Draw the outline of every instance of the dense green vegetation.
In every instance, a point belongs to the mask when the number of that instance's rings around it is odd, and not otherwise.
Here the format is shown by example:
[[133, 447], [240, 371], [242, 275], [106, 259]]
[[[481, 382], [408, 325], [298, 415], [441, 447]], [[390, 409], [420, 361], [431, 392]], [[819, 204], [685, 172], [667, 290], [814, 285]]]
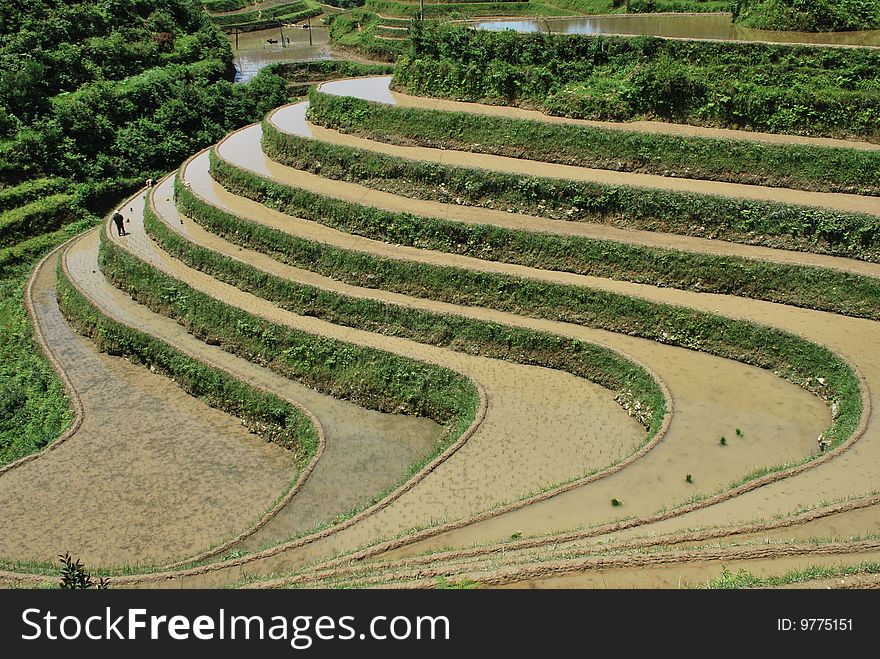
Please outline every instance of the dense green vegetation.
[[[540, 332], [446, 314], [422, 311], [399, 305], [344, 295], [269, 274], [251, 265], [198, 246], [174, 231], [148, 210], [145, 216], [145, 228], [162, 248], [194, 268], [301, 315], [315, 316], [329, 322], [445, 347], [462, 352], [562, 370], [598, 383], [633, 401], [640, 401], [639, 421], [649, 430], [649, 438], [660, 428], [665, 411], [665, 402], [661, 389], [644, 368], [603, 347]], [[211, 211], [202, 207], [202, 213]]]
[[240, 10], [256, 3], [256, 0], [201, 0], [200, 3], [208, 12], [228, 12]]
[[57, 194], [44, 197], [0, 214], [0, 244], [12, 244], [40, 233], [57, 229], [61, 226], [83, 218], [84, 211], [72, 195], [62, 194]]
[[650, 118], [703, 125], [716, 125], [764, 131], [880, 140], [880, 51], [875, 49], [837, 48], [775, 44], [689, 41], [646, 37], [621, 37], [478, 31], [455, 26], [428, 24], [412, 31], [412, 47], [407, 57], [401, 58], [395, 70], [394, 88], [416, 94], [535, 107], [553, 114], [607, 120]]
[[775, 144], [751, 141], [658, 134], [489, 116], [480, 114], [402, 107], [316, 92], [310, 94], [309, 119], [314, 123], [385, 142], [448, 148], [587, 167], [813, 190], [880, 195], [880, 151]]
[[203, 400], [207, 404], [241, 418], [252, 432], [293, 452], [301, 469], [315, 456], [318, 446], [317, 431], [306, 414], [290, 403], [239, 380], [220, 370], [197, 361], [160, 340], [117, 322], [105, 315], [78, 291], [59, 267], [57, 285], [59, 304], [65, 315], [78, 330], [95, 340], [100, 349], [111, 354], [124, 355], [135, 362], [152, 367], [173, 380], [188, 393]]
[[[382, 257], [308, 241], [279, 230], [237, 217], [206, 203], [181, 184], [175, 187], [180, 210], [210, 231], [238, 245], [266, 253], [286, 263], [311, 270], [354, 285], [385, 290], [467, 306], [482, 306], [527, 316], [551, 319], [605, 329], [705, 352], [768, 369], [826, 399], [839, 402], [838, 417], [825, 435], [833, 445], [849, 437], [859, 423], [862, 405], [858, 382], [851, 368], [828, 349], [781, 330], [744, 321], [589, 288], [555, 284], [498, 274]], [[820, 373], [825, 385], [818, 386], [816, 378]], [[253, 174], [245, 173], [238, 178], [242, 182]], [[231, 186], [236, 194], [241, 186]]]
[[30, 340], [30, 328], [22, 304], [21, 290], [29, 269], [41, 255], [76, 231], [88, 226], [147, 178], [172, 169], [193, 152], [216, 141], [231, 129], [259, 119], [266, 111], [288, 100], [284, 80], [267, 70], [246, 86], [232, 86], [232, 49], [195, 0], [78, 0], [69, 2], [0, 0], [0, 278], [0, 323], [2, 327], [0, 385], [0, 464], [41, 448], [61, 431], [69, 418], [59, 380]]
[[[552, 2], [541, 3], [518, 0], [491, 0], [487, 1], [455, 0], [444, 0], [440, 2], [424, 2], [424, 19], [459, 19], [484, 16], [564, 15], [572, 12], [553, 6]], [[420, 9], [419, 3], [395, 0], [368, 0], [364, 6], [367, 10], [384, 16], [418, 18]]]
[[625, 4], [629, 13], [676, 12], [696, 13], [709, 12], [730, 12], [732, 2], [729, 0], [628, 0]]
[[65, 189], [66, 185], [64, 179], [54, 178], [28, 181], [16, 186], [0, 189], [0, 212], [9, 210], [36, 200], [45, 196], [58, 193]]
[[33, 265], [30, 259], [17, 263], [2, 250], [0, 254], [0, 265], [3, 275], [0, 279], [0, 464], [6, 464], [39, 450], [58, 436], [68, 425], [72, 416], [62, 384], [32, 339], [31, 323], [23, 305], [23, 291]]
[[880, 29], [880, 4], [875, 0], [739, 0], [740, 9], [737, 21], [744, 26], [763, 29], [811, 32], [860, 30]]
[[215, 24], [222, 26], [244, 23], [250, 23], [262, 20], [276, 19], [283, 16], [296, 13], [304, 10], [310, 4], [305, 0], [295, 0], [292, 2], [273, 6], [268, 8], [232, 14], [227, 14], [210, 17]]
[[601, 222], [624, 228], [659, 231], [812, 252], [832, 254], [880, 262], [880, 217], [810, 207], [681, 192], [538, 177], [416, 161], [319, 141], [281, 132], [267, 120], [264, 124], [263, 148], [268, 155], [279, 162], [329, 178], [343, 179], [409, 196], [446, 202], [509, 210], [561, 220]]

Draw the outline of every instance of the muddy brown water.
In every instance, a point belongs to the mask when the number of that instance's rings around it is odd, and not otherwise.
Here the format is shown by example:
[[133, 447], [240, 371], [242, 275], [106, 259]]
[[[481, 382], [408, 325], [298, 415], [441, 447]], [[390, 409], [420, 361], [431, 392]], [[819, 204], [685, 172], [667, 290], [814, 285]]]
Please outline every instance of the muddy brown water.
[[[509, 317], [475, 309], [466, 312], [575, 336], [621, 349], [647, 364], [671, 390], [676, 411], [668, 434], [658, 446], [618, 473], [509, 515], [558, 502], [527, 517], [504, 517], [501, 526], [473, 525], [434, 540], [441, 546], [465, 546], [506, 538], [512, 532], [536, 534], [598, 523], [622, 515], [645, 515], [698, 491], [710, 491], [713, 476], [721, 484], [769, 460], [799, 459], [815, 451], [815, 434], [829, 423], [828, 411], [818, 400], [767, 372], [697, 353], [627, 337], [539, 320]], [[241, 576], [289, 569], [410, 528], [483, 509], [549, 480], [536, 475], [532, 460], [559, 461], [558, 455], [544, 455], [545, 446], [535, 446], [534, 438], [552, 436], [554, 452], [559, 442], [580, 443], [584, 420], [594, 425], [594, 410], [584, 411], [581, 400], [586, 394], [577, 378], [536, 380], [534, 366], [516, 375], [510, 364], [495, 371], [487, 359], [469, 369], [443, 350], [434, 357], [456, 363], [484, 384], [490, 400], [486, 419], [468, 444], [416, 487], [379, 512], [324, 540], [211, 574], [172, 581], [160, 585], [218, 585]], [[213, 203], [227, 204], [239, 214], [307, 237], [375, 253], [481, 269], [491, 269], [612, 290], [774, 324], [827, 344], [858, 365], [873, 391], [880, 379], [877, 323], [723, 296], [708, 295], [511, 267], [437, 253], [407, 249], [342, 234], [274, 212], [219, 190], [207, 175], [206, 162], [195, 159], [187, 169], [187, 180]], [[880, 458], [880, 431], [873, 417], [863, 437], [848, 451], [808, 472], [671, 520], [667, 529], [662, 522], [639, 527], [638, 535], [744, 521], [792, 510], [798, 504], [878, 489], [872, 465]], [[221, 149], [222, 156], [242, 164], [259, 162], [259, 134], [251, 129], [246, 138], [228, 140]], [[594, 427], [600, 437], [608, 435], [613, 425], [629, 419], [611, 401], [607, 418]], [[416, 348], [389, 337], [375, 337], [376, 345], [405, 352]], [[248, 297], [205, 281], [212, 293], [238, 301]], [[728, 436], [728, 446], [720, 448], [715, 437], [736, 427], [745, 431], [742, 440]], [[676, 473], [694, 459], [702, 471], [693, 471], [694, 485]], [[314, 323], [318, 332], [354, 337], [345, 329]], [[540, 398], [558, 392], [566, 392], [551, 409]], [[641, 467], [649, 479], [617, 480]], [[269, 307], [249, 298], [247, 304], [271, 315]], [[624, 500], [621, 510], [609, 506], [609, 495]], [[520, 423], [524, 419], [536, 427], [533, 432]], [[583, 490], [582, 499], [565, 499]], [[188, 281], [196, 281], [198, 273], [187, 273]], [[411, 548], [422, 552], [431, 542]], [[526, 388], [511, 386], [511, 378]]]
[[748, 549], [750, 545], [789, 544], [804, 540], [836, 543], [862, 540], [866, 530], [876, 529], [880, 513], [877, 497], [869, 498], [811, 512], [806, 514], [757, 524], [752, 527], [743, 527], [743, 532], [725, 532], [724, 528], [696, 530], [686, 536], [664, 536], [640, 538], [623, 544], [600, 542], [593, 538], [567, 541], [551, 537], [542, 543], [525, 542], [507, 543], [490, 551], [460, 549], [398, 560], [393, 555], [385, 554], [380, 559], [344, 566], [325, 574], [315, 573], [310, 581], [302, 581], [297, 585], [329, 583], [320, 579], [328, 577], [337, 583], [353, 583], [371, 571], [373, 579], [411, 579], [422, 570], [442, 571], [448, 575], [459, 574], [473, 570], [490, 574], [503, 570], [513, 571], [520, 567], [541, 562], [548, 563], [573, 560], [577, 557], [633, 555], [648, 552], [660, 555], [667, 551], [682, 553], [693, 548], [708, 552], [727, 550]]
[[[92, 272], [97, 256], [95, 241], [84, 240], [66, 255], [71, 274], [112, 317], [125, 319], [139, 328], [185, 349], [210, 363], [222, 365], [248, 380], [300, 403], [317, 416], [325, 432], [326, 448], [314, 471], [294, 499], [260, 531], [241, 544], [248, 547], [282, 540], [332, 519], [337, 515], [365, 502], [398, 481], [411, 465], [430, 453], [442, 429], [432, 420], [375, 412], [328, 396], [229, 354], [216, 346], [207, 346], [190, 335], [173, 320], [153, 314], [107, 283], [99, 271]], [[128, 226], [131, 232], [124, 240], [129, 244], [142, 240], [147, 243], [137, 215]]]
[[[187, 268], [159, 252], [133, 221], [133, 233], [124, 240], [127, 247], [199, 288], [234, 305], [242, 305], [265, 316], [320, 334], [373, 345], [418, 358], [426, 358], [473, 375], [486, 389], [490, 403], [484, 420], [470, 441], [441, 466], [459, 464], [458, 470], [451, 474], [441, 467], [429, 474], [409, 496], [409, 503], [400, 509], [411, 516], [403, 521], [398, 513], [395, 522], [405, 528], [425, 517], [472, 506], [484, 507], [493, 503], [498, 496], [511, 496], [569, 478], [602, 465], [609, 457], [602, 454], [602, 446], [629, 453], [644, 440], [644, 430], [613, 401], [611, 392], [567, 373], [467, 356], [406, 341], [335, 326], [310, 318], [301, 318]], [[552, 443], [534, 441], [545, 434], [554, 438]], [[485, 469], [498, 464], [493, 481]]]
[[[755, 260], [829, 268], [874, 277], [880, 277], [880, 264], [845, 258], [642, 230], [622, 229], [599, 223], [562, 221], [513, 212], [403, 197], [354, 183], [326, 179], [301, 171], [297, 176], [297, 184], [318, 188], [326, 195], [394, 211], [410, 212], [471, 224], [491, 224], [515, 230], [525, 230], [564, 236], [574, 236], [699, 253], [740, 257]], [[633, 184], [645, 176], [481, 154], [417, 147], [404, 147], [376, 142], [308, 124], [305, 119], [307, 102], [282, 107], [269, 116], [269, 121], [284, 132], [314, 139], [419, 161], [483, 168], [494, 171], [577, 180], [601, 179], [605, 182]], [[876, 214], [880, 214], [880, 199], [855, 195], [820, 193], [703, 181], [672, 179], [656, 175], [655, 182], [665, 187], [697, 188], [707, 193], [725, 193], [742, 198], [775, 197], [777, 201], [786, 196], [791, 202], [813, 194], [816, 204]], [[253, 157], [247, 160], [248, 167], [272, 176], [286, 172], [261, 154], [249, 152]], [[234, 135], [228, 151], [242, 151], [236, 156], [244, 163], [245, 150], [234, 145], [245, 135]]]
[[[817, 341], [841, 352], [860, 367], [870, 382], [878, 375], [877, 367], [879, 352], [872, 347], [879, 344], [880, 334], [876, 323], [752, 301], [740, 300], [726, 296], [707, 295], [662, 289], [633, 284], [626, 285], [592, 280], [588, 284], [663, 302], [671, 302], [739, 318], [745, 317], [769, 324], [779, 326]], [[872, 461], [864, 454], [876, 455], [877, 445], [875, 440], [859, 442], [852, 452], [840, 457], [812, 472], [799, 475], [793, 480], [799, 485], [792, 490], [789, 484], [776, 483], [732, 500], [658, 525], [658, 529], [668, 530], [696, 527], [728, 519], [747, 520], [758, 516], [791, 510], [800, 503], [835, 497], [845, 494], [858, 494], [876, 489], [878, 482], [868, 467]], [[340, 82], [337, 91], [367, 96], [378, 101], [390, 93], [380, 78], [356, 81], [350, 88], [347, 81]], [[495, 533], [472, 537], [466, 533], [448, 541], [450, 546], [468, 546], [473, 542], [485, 541], [490, 537], [498, 539], [532, 526], [511, 523], [495, 529]], [[545, 533], [560, 527], [559, 522], [572, 521], [558, 518], [556, 526], [545, 523], [547, 501], [518, 512], [518, 520], [532, 522]], [[876, 438], [878, 428], [872, 420], [863, 439]], [[559, 504], [560, 509], [583, 509], [584, 501], [570, 501], [570, 505]], [[847, 468], [854, 468], [859, 477], [852, 482], [847, 474]], [[725, 243], [715, 243], [720, 254], [730, 247]], [[427, 543], [433, 548], [445, 546], [442, 541]], [[778, 496], [779, 500], [761, 501], [765, 495], [772, 497]], [[734, 518], [726, 517], [732, 509], [736, 511]], [[487, 527], [501, 520], [487, 521]], [[563, 497], [576, 497], [573, 492]]]
[[670, 38], [831, 45], [852, 46], [880, 46], [880, 30], [841, 32], [805, 32], [762, 30], [743, 27], [734, 23], [730, 14], [631, 14], [627, 15], [605, 15], [569, 18], [561, 17], [486, 20], [472, 23], [478, 29], [494, 31], [510, 30], [527, 33], [546, 32], [563, 34], [610, 35], [650, 35]]
[[[583, 338], [601, 337], [600, 343], [617, 347], [626, 345], [629, 354], [650, 353], [650, 366], [670, 388], [676, 403], [676, 413], [669, 434], [661, 444], [621, 473], [647, 465], [632, 480], [640, 482], [652, 506], [679, 488], [671, 479], [658, 481], [658, 474], [668, 470], [670, 463], [687, 464], [687, 454], [696, 463], [706, 463], [706, 475], [714, 473], [719, 485], [749, 469], [756, 461], [773, 460], [780, 456], [804, 456], [812, 451], [816, 432], [828, 423], [827, 409], [814, 397], [762, 370], [698, 353], [613, 334], [531, 319], [519, 319], [520, 323]], [[247, 572], [291, 567], [311, 558], [317, 558], [403, 528], [400, 522], [401, 514], [407, 522], [434, 518], [435, 509], [429, 507], [420, 512], [418, 503], [405, 496], [376, 515], [371, 516], [358, 525], [285, 556], [278, 556], [247, 565]], [[207, 175], [207, 159], [199, 156], [188, 165], [184, 176], [195, 191], [223, 207], [255, 221], [272, 224], [298, 234], [319, 231], [326, 242], [332, 230], [276, 213], [251, 201], [230, 195], [214, 184]], [[714, 433], [732, 433], [735, 422], [750, 416], [756, 421], [753, 440], [762, 444], [751, 444], [744, 438], [742, 445], [721, 448]], [[220, 150], [224, 157], [234, 154], [243, 158], [255, 159], [256, 153], [245, 154], [242, 142], [226, 142]], [[503, 500], [504, 496], [487, 469], [491, 464], [484, 461], [482, 471], [484, 484], [480, 488], [496, 489], [495, 500]], [[441, 467], [445, 470], [468, 468], [467, 462], [450, 460]], [[344, 236], [347, 245], [373, 242]], [[475, 496], [465, 488], [457, 492], [458, 497], [468, 496], [470, 504]], [[211, 583], [218, 575], [198, 578], [197, 583]], [[442, 498], [428, 503], [449, 506]], [[680, 491], [685, 496], [694, 491], [683, 487]], [[470, 507], [459, 504], [459, 515]], [[259, 144], [257, 135], [251, 138], [253, 146]], [[801, 438], [792, 445], [785, 438]], [[706, 441], [694, 438], [695, 429]], [[611, 508], [604, 499], [600, 509]], [[780, 433], [778, 424], [786, 424], [786, 429]], [[728, 448], [734, 448], [729, 454], [718, 453]], [[480, 315], [495, 313], [479, 309]], [[454, 458], [465, 457], [461, 450]], [[768, 429], [765, 436], [759, 426]], [[784, 441], [773, 441], [773, 435]], [[502, 463], [506, 471], [511, 465]]]
[[57, 448], [0, 476], [0, 553], [4, 558], [55, 562], [58, 554], [67, 551], [90, 567], [147, 564], [190, 555], [239, 533], [256, 521], [291, 484], [298, 472], [290, 453], [247, 432], [239, 420], [183, 393], [173, 382], [125, 360], [98, 353], [90, 341], [74, 333], [61, 314], [55, 299], [54, 259], [39, 270], [33, 293], [36, 319], [85, 406], [83, 422], [77, 433]]
[[321, 26], [319, 18], [312, 17], [312, 30], [307, 30], [297, 27], [275, 27], [270, 29], [244, 33], [240, 33], [237, 38], [234, 34], [227, 35], [233, 50], [234, 63], [236, 71], [235, 82], [240, 83], [248, 82], [265, 66], [276, 63], [296, 61], [311, 61], [331, 59], [331, 53], [328, 30]]

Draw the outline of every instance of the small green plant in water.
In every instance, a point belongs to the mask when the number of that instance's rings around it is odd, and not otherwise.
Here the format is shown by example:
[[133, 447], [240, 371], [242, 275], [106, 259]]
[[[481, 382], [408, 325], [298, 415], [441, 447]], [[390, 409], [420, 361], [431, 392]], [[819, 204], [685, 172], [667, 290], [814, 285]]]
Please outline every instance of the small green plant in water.
[[470, 579], [465, 578], [454, 581], [450, 580], [443, 576], [438, 576], [436, 579], [436, 589], [474, 589], [478, 587], [479, 583]]
[[725, 436], [722, 435], [720, 439], [720, 445], [724, 446], [727, 445], [727, 441]]
[[224, 561], [239, 558], [247, 555], [248, 551], [243, 549], [235, 549], [237, 550], [232, 550], [227, 553], [223, 558]]
[[687, 474], [686, 477], [686, 482], [689, 483], [693, 483], [693, 478], [691, 474]]
[[516, 531], [510, 535], [510, 539], [512, 540], [516, 540], [522, 537], [522, 532], [520, 531]]
[[736, 428], [735, 431], [736, 435], [738, 438], [742, 438], [744, 436], [743, 433], [740, 428]]
[[705, 588], [710, 589], [739, 589], [752, 587], [760, 582], [759, 578], [744, 569], [740, 569], [735, 575], [727, 566], [722, 566], [722, 573], [719, 578], [710, 580], [706, 583]]
[[611, 505], [617, 507], [615, 506], [620, 506], [622, 505], [622, 501], [621, 501], [616, 498], [612, 498], [611, 501]]
[[81, 561], [73, 559], [67, 551], [63, 555], [59, 554], [58, 559], [62, 563], [61, 572], [61, 580], [59, 584], [59, 589], [108, 589], [108, 580], [102, 577], [97, 582], [93, 581], [91, 576], [85, 569]]

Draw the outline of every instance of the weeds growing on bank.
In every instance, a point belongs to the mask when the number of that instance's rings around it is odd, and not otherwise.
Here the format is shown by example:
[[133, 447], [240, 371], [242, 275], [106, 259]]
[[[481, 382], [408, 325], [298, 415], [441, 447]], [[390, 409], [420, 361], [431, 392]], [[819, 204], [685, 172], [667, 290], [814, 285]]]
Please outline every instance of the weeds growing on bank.
[[832, 269], [668, 249], [576, 236], [547, 233], [385, 210], [326, 196], [257, 175], [213, 155], [211, 167], [212, 176], [233, 193], [255, 200], [288, 214], [309, 219], [346, 232], [392, 243], [477, 257], [481, 259], [573, 273], [706, 292], [736, 295], [857, 316], [880, 319], [880, 279]]
[[[323, 93], [315, 89], [310, 92], [309, 120], [323, 126], [361, 135], [382, 142], [469, 151], [562, 164], [613, 170], [831, 192], [854, 192], [880, 196], [880, 151], [828, 147], [652, 133], [460, 112], [397, 106], [350, 97]], [[395, 162], [397, 168], [417, 172], [438, 166], [414, 161]], [[385, 156], [385, 162], [400, 160]]]
[[[769, 369], [775, 373], [809, 389], [818, 373], [826, 380], [827, 390], [815, 393], [840, 402], [838, 418], [825, 434], [835, 445], [850, 435], [858, 425], [862, 404], [858, 382], [849, 366], [831, 351], [789, 333], [765, 326], [593, 289], [547, 283], [502, 275], [393, 259], [338, 248], [298, 238], [286, 232], [245, 220], [207, 204], [182, 185], [176, 185], [179, 209], [208, 229], [234, 243], [267, 253], [284, 262], [337, 278], [350, 284], [388, 290], [458, 304], [484, 306], [533, 317], [541, 317], [611, 330], [702, 351]], [[236, 190], [247, 187], [250, 179], [249, 175], [240, 177]]]

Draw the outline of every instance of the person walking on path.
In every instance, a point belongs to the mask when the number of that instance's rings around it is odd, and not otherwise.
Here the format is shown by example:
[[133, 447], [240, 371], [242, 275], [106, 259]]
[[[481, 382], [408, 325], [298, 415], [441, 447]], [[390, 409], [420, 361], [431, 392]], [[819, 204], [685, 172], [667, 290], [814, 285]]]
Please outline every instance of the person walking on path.
[[124, 224], [124, 217], [119, 211], [115, 211], [112, 217], [114, 223], [117, 229], [118, 236], [122, 237], [126, 235]]

